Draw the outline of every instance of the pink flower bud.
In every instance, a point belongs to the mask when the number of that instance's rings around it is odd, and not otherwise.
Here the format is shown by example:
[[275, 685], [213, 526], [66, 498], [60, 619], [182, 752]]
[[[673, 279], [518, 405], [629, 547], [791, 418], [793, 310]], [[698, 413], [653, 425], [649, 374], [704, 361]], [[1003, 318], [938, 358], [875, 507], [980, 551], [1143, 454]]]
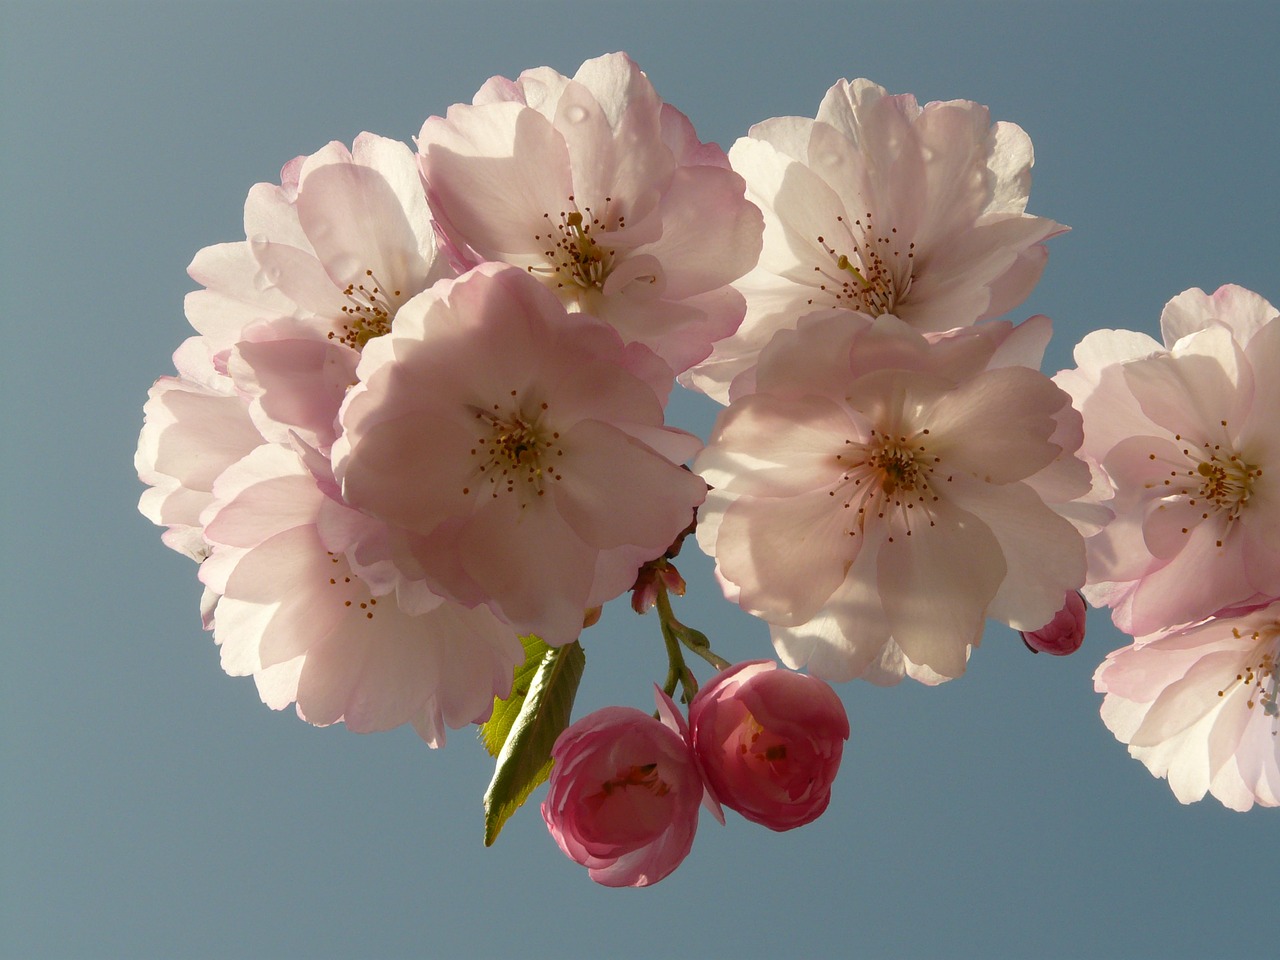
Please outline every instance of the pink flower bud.
[[631, 707], [605, 707], [578, 721], [562, 732], [552, 751], [553, 764], [547, 797], [540, 808], [552, 836], [567, 856], [588, 868], [591, 879], [606, 886], [644, 886], [661, 880], [679, 865], [691, 849], [705, 787], [687, 739], [687, 727], [672, 701], [659, 690], [658, 708], [662, 721]]
[[830, 686], [817, 678], [781, 669], [772, 660], [739, 663], [721, 673], [696, 694], [689, 711], [695, 755], [714, 798], [750, 820], [779, 831], [807, 824], [824, 812], [850, 730], [843, 704]]
[[1075, 652], [1082, 645], [1086, 628], [1086, 606], [1083, 598], [1078, 591], [1070, 591], [1066, 593], [1064, 605], [1051, 621], [1036, 631], [1020, 632], [1024, 643], [1033, 653], [1043, 652], [1058, 656], [1064, 656]]

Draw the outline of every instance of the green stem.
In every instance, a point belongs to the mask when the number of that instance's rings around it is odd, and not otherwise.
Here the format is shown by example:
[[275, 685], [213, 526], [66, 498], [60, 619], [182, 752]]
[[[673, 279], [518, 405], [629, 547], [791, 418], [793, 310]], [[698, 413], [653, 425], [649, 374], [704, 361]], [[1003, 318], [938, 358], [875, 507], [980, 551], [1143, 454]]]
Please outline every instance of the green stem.
[[[662, 689], [670, 697], [674, 697], [677, 685], [681, 682], [687, 669], [682, 656], [677, 638], [668, 628], [664, 620], [660, 623], [668, 658], [668, 673]], [[686, 696], [692, 697], [686, 689]]]
[[[720, 671], [731, 666], [730, 662], [716, 655], [711, 649], [709, 640], [703, 633], [680, 622], [673, 613], [665, 585], [659, 582], [657, 587], [656, 602], [664, 637], [667, 638], [669, 657], [671, 657], [672, 637]], [[679, 658], [680, 665], [684, 667], [683, 660], [677, 647], [676, 654]]]

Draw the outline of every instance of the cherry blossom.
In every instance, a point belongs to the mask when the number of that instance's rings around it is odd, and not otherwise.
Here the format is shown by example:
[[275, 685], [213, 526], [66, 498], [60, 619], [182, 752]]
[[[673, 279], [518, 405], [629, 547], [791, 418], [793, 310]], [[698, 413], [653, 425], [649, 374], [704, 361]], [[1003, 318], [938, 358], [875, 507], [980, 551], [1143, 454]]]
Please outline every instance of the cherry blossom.
[[206, 247], [197, 254], [188, 272], [206, 288], [187, 295], [186, 308], [189, 320], [236, 381], [238, 391], [251, 401], [249, 411], [259, 430], [271, 440], [286, 443], [291, 433], [326, 451], [336, 436], [333, 416], [353, 377], [359, 352], [368, 341], [388, 332], [400, 305], [450, 272], [446, 260], [437, 257], [433, 231], [412, 151], [401, 143], [366, 133], [357, 137], [351, 149], [335, 141], [310, 156], [296, 158], [283, 168], [280, 186], [263, 183], [252, 188], [245, 203], [245, 240]]
[[484, 608], [474, 610], [436, 598], [434, 607], [414, 617], [401, 610], [394, 595], [376, 594], [352, 571], [342, 552], [355, 531], [369, 532], [377, 524], [342, 505], [326, 459], [311, 448], [267, 442], [250, 422], [248, 400], [233, 389], [231, 379], [213, 369], [204, 338], [192, 338], [174, 355], [182, 376], [163, 379], [153, 388], [137, 456], [141, 479], [155, 485], [142, 496], [141, 509], [153, 521], [170, 526], [165, 541], [201, 562], [200, 577], [207, 587], [201, 615], [221, 648], [223, 668], [231, 675], [253, 674], [263, 701], [276, 710], [296, 701], [299, 716], [320, 726], [342, 720], [352, 731], [367, 732], [411, 722], [432, 747], [444, 743], [445, 730], [487, 718], [495, 696], [505, 696], [524, 652], [513, 630]]
[[1085, 422], [1084, 456], [1104, 474], [1108, 484], [1093, 496], [1115, 512], [1115, 520], [1088, 540], [1089, 583], [1084, 592], [1092, 602], [1112, 606], [1115, 624], [1130, 634], [1147, 634], [1203, 618], [1229, 606], [1263, 602], [1280, 596], [1280, 382], [1280, 317], [1270, 303], [1244, 289], [1227, 285], [1211, 296], [1193, 288], [1169, 302], [1161, 318], [1164, 345], [1142, 334], [1110, 329], [1090, 333], [1075, 349], [1076, 368], [1054, 378], [1071, 395]]
[[718, 806], [705, 796], [704, 784], [688, 740], [688, 727], [671, 699], [655, 687], [659, 719], [631, 707], [605, 707], [581, 719], [561, 733], [552, 752], [553, 764], [548, 792], [540, 810], [552, 836], [565, 854], [588, 869], [591, 880], [606, 886], [644, 886], [658, 882], [673, 871], [690, 852], [695, 834], [700, 803], [706, 803], [723, 823]]
[[661, 99], [634, 61], [619, 53], [586, 61], [571, 79], [545, 67], [527, 71], [514, 81], [495, 76], [480, 89], [471, 105], [457, 105], [425, 122], [417, 141], [431, 208], [452, 254], [462, 269], [487, 261], [509, 261], [539, 278], [571, 308], [590, 312], [616, 327], [625, 341], [645, 343], [677, 373], [707, 356], [713, 341], [733, 333], [743, 317], [744, 301], [728, 284], [751, 269], [760, 253], [761, 214], [744, 196], [744, 184], [717, 146], [700, 142], [687, 118]]
[[355, 732], [370, 732], [410, 723], [432, 747], [444, 744], [445, 730], [488, 719], [495, 696], [506, 696], [524, 651], [514, 631], [484, 607], [473, 609], [439, 600], [430, 610], [414, 615], [401, 610], [393, 594], [377, 594], [351, 568], [343, 552], [357, 532], [376, 523], [335, 500], [333, 478], [316, 478], [302, 456], [281, 444], [263, 444], [218, 476], [213, 501], [202, 517], [213, 555], [201, 565], [200, 578], [220, 596], [213, 630], [227, 674], [253, 675], [264, 702], [276, 710], [296, 701], [299, 717], [319, 726], [341, 721]]
[[[433, 608], [414, 617], [401, 610], [394, 595], [376, 594], [352, 570], [341, 552], [356, 530], [369, 539], [374, 522], [341, 505], [326, 458], [296, 440], [293, 446], [266, 441], [250, 420], [248, 399], [236, 392], [231, 378], [214, 370], [204, 338], [191, 338], [175, 355], [181, 377], [161, 379], [153, 389], [137, 457], [141, 478], [155, 485], [144, 494], [140, 506], [152, 521], [170, 526], [165, 541], [201, 562], [200, 577], [207, 587], [201, 615], [221, 648], [223, 668], [231, 675], [253, 675], [263, 701], [276, 710], [296, 701], [299, 716], [321, 726], [342, 720], [352, 731], [365, 732], [411, 723], [432, 747], [444, 743], [445, 729], [486, 719], [496, 696], [505, 696], [524, 652], [513, 630], [484, 608], [474, 610], [435, 598]], [[336, 400], [328, 420], [336, 419]]]
[[1280, 601], [1261, 606], [1228, 612], [1191, 625], [1137, 637], [1134, 644], [1110, 653], [1095, 674], [1095, 689], [1106, 695], [1100, 712], [1106, 725], [1155, 776], [1166, 778], [1177, 799], [1186, 804], [1203, 798], [1207, 791], [1233, 811], [1280, 804], [1280, 714], [1277, 707], [1277, 684], [1280, 679]]
[[776, 330], [794, 328], [798, 317], [821, 308], [838, 307], [870, 315], [893, 314], [923, 332], [937, 332], [1004, 314], [1022, 302], [1038, 280], [1048, 254], [1042, 241], [1066, 229], [1053, 221], [1026, 213], [1033, 156], [1031, 140], [1018, 125], [991, 121], [986, 107], [967, 101], [932, 102], [921, 107], [911, 95], [892, 95], [866, 79], [839, 82], [826, 93], [814, 119], [781, 116], [757, 124], [729, 150], [732, 167], [747, 180], [748, 195], [765, 213], [764, 243], [758, 266], [735, 285], [747, 298], [747, 315], [736, 334], [717, 343], [710, 357], [681, 379], [724, 403], [733, 378], [750, 367]]
[[1080, 421], [1066, 395], [1035, 369], [1049, 324], [1042, 318], [1017, 327], [1001, 321], [927, 338], [898, 319], [827, 310], [802, 318], [796, 330], [781, 330], [761, 354], [750, 393], [740, 396], [721, 415], [695, 468], [713, 488], [699, 518], [698, 543], [713, 556], [729, 597], [768, 623], [783, 662], [832, 681], [859, 677], [892, 684], [908, 674], [931, 684], [961, 675], [989, 616], [1021, 630], [1037, 630], [1057, 614], [1066, 591], [1082, 585], [1085, 571], [1082, 533], [1054, 508], [1072, 516], [1074, 499], [1091, 490], [1089, 471], [1073, 454], [1080, 441]]
[[245, 240], [206, 247], [195, 256], [189, 273], [206, 287], [187, 296], [187, 316], [200, 335], [187, 341], [174, 357], [180, 376], [161, 378], [152, 388], [134, 465], [148, 487], [139, 508], [150, 519], [169, 528], [164, 542], [198, 560], [207, 554], [197, 518], [210, 501], [213, 482], [222, 471], [264, 441], [290, 444], [295, 438], [326, 451], [335, 437], [337, 408], [354, 380], [359, 351], [368, 340], [388, 331], [398, 305], [448, 271], [436, 256], [432, 230], [413, 155], [405, 145], [363, 133], [349, 150], [338, 142], [284, 165], [279, 186], [258, 183], [245, 201]]
[[355, 543], [351, 555], [361, 574], [367, 556], [392, 557], [401, 587], [419, 586], [471, 606], [486, 602], [522, 634], [535, 633], [553, 646], [571, 642], [582, 628], [584, 612], [629, 589], [641, 564], [660, 555], [689, 524], [706, 491], [704, 482], [678, 465], [701, 447], [695, 437], [664, 425], [662, 405], [648, 378], [662, 363], [640, 344], [625, 346], [612, 328], [585, 314], [566, 312], [559, 300], [520, 268], [488, 263], [453, 281], [443, 281], [402, 307], [390, 334], [367, 345], [340, 418], [344, 432], [333, 448], [335, 470], [348, 504], [386, 523], [386, 535]]
[[737, 811], [750, 820], [781, 832], [814, 821], [826, 808], [850, 730], [844, 706], [830, 686], [814, 677], [779, 669], [774, 661], [748, 661], [723, 670], [696, 694], [688, 709], [692, 747], [712, 795], [722, 804]]
[[201, 512], [213, 501], [213, 483], [225, 469], [264, 442], [261, 435], [251, 421], [245, 401], [236, 393], [232, 379], [215, 369], [208, 344], [202, 337], [190, 337], [173, 356], [180, 376], [159, 378], [151, 389], [144, 410], [145, 419], [135, 456], [135, 470], [148, 487], [139, 500], [139, 511], [154, 523], [168, 528], [161, 538], [166, 545], [198, 561], [209, 555], [200, 520]]

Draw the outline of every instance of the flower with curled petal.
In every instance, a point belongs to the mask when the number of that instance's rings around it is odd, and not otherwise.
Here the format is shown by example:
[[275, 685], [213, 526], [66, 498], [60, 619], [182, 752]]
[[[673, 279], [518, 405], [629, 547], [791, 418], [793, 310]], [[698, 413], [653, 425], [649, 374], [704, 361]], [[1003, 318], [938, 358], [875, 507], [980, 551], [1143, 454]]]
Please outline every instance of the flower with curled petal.
[[[145, 516], [169, 528], [164, 541], [201, 562], [200, 577], [206, 586], [202, 619], [221, 647], [223, 668], [231, 675], [253, 675], [263, 701], [276, 710], [296, 702], [299, 716], [319, 726], [341, 721], [354, 731], [367, 732], [410, 723], [431, 746], [443, 744], [446, 730], [486, 719], [496, 696], [505, 696], [524, 653], [514, 631], [485, 608], [472, 609], [435, 598], [431, 607], [407, 614], [393, 593], [357, 576], [343, 552], [356, 533], [376, 540], [377, 523], [342, 504], [326, 457], [297, 440], [289, 444], [266, 441], [251, 421], [248, 399], [235, 391], [234, 379], [214, 369], [205, 339], [189, 339], [174, 357], [181, 376], [161, 379], [153, 388], [136, 458], [141, 479], [152, 485], [139, 504]], [[327, 420], [336, 421], [336, 399]]]
[[486, 608], [467, 607], [417, 589], [402, 604], [392, 581], [357, 573], [345, 553], [358, 533], [364, 546], [364, 571], [384, 572], [391, 562], [367, 545], [388, 540], [382, 526], [343, 503], [327, 454], [338, 434], [338, 413], [364, 346], [391, 331], [398, 306], [448, 271], [438, 259], [413, 154], [403, 145], [364, 133], [350, 150], [336, 143], [285, 166], [280, 187], [262, 183], [251, 190], [245, 209], [246, 241], [205, 248], [196, 257], [190, 272], [207, 287], [187, 297], [188, 318], [200, 333], [174, 355], [180, 377], [162, 379], [152, 388], [136, 460], [140, 477], [151, 486], [139, 503], [144, 515], [168, 527], [166, 542], [202, 562], [204, 624], [214, 632], [228, 674], [253, 674], [263, 700], [277, 710], [295, 701], [301, 717], [320, 726], [338, 721], [361, 733], [410, 722], [432, 747], [443, 743], [446, 729], [486, 719], [496, 696], [505, 696], [524, 653], [513, 629]]
[[370, 341], [390, 331], [398, 306], [452, 271], [437, 252], [426, 201], [412, 152], [402, 143], [363, 132], [350, 149], [334, 141], [310, 156], [298, 157], [283, 168], [280, 185], [258, 183], [249, 192], [244, 211], [245, 240], [205, 247], [194, 258], [188, 273], [206, 288], [187, 295], [186, 315], [250, 403], [249, 412], [259, 430], [272, 441], [288, 442], [291, 434], [326, 452], [336, 436], [333, 415], [354, 378], [360, 351]]
[[1038, 280], [1047, 256], [1044, 240], [1066, 229], [1053, 221], [1026, 213], [1033, 156], [1030, 139], [1018, 125], [991, 121], [987, 107], [968, 101], [931, 102], [921, 107], [912, 95], [891, 95], [869, 80], [840, 81], [825, 94], [814, 119], [781, 116], [757, 124], [729, 150], [730, 162], [747, 181], [748, 195], [765, 213], [764, 243], [758, 266], [734, 286], [747, 296], [747, 314], [736, 334], [717, 343], [710, 357], [681, 379], [724, 403], [733, 378], [751, 366], [776, 330], [793, 328], [799, 316], [834, 306], [874, 316], [891, 313], [921, 332], [936, 332], [1002, 315], [1022, 302]]
[[780, 669], [774, 661], [747, 661], [725, 669], [699, 690], [689, 705], [690, 741], [714, 799], [752, 820], [779, 832], [811, 823], [825, 811], [850, 731], [846, 710], [831, 687], [815, 677]]
[[227, 674], [252, 674], [264, 701], [276, 710], [296, 701], [298, 716], [318, 726], [341, 721], [355, 732], [371, 732], [410, 723], [432, 747], [443, 745], [446, 730], [488, 719], [495, 696], [506, 696], [524, 651], [514, 631], [484, 607], [473, 609], [438, 599], [429, 610], [410, 614], [400, 607], [394, 594], [376, 592], [353, 571], [343, 552], [357, 533], [377, 524], [340, 503], [331, 476], [312, 474], [324, 461], [308, 463], [297, 452], [283, 445], [265, 443], [221, 473], [201, 521], [213, 554], [200, 567], [201, 580], [220, 596], [213, 628]]

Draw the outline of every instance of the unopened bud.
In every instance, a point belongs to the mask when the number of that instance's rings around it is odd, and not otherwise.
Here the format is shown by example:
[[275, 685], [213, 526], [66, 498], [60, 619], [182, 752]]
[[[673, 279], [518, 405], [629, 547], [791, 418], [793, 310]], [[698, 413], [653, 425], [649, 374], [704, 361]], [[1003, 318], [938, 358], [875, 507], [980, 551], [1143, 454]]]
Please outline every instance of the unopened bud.
[[1079, 649], [1083, 642], [1086, 626], [1086, 606], [1082, 595], [1076, 591], [1066, 593], [1064, 605], [1051, 621], [1035, 631], [1020, 632], [1024, 643], [1033, 653], [1047, 653], [1058, 656], [1069, 655]]

